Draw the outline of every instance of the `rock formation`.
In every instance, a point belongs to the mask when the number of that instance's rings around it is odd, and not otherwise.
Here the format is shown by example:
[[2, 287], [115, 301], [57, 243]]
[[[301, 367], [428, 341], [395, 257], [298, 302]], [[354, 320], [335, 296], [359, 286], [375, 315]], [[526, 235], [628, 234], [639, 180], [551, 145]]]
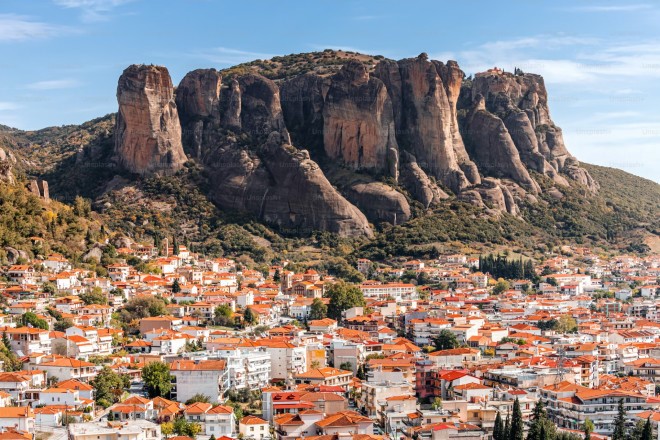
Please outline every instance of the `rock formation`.
[[201, 158], [202, 150], [204, 124], [210, 120], [218, 120], [220, 113], [220, 94], [222, 83], [222, 77], [216, 69], [199, 69], [188, 73], [182, 80], [177, 88], [176, 95], [176, 105], [181, 121], [181, 125], [188, 128], [182, 132], [183, 145], [187, 147], [186, 152], [190, 157]]
[[568, 183], [562, 173], [586, 186], [592, 191], [596, 191], [599, 186], [568, 151], [564, 143], [561, 129], [555, 125], [550, 116], [547, 92], [542, 76], [534, 74], [514, 74], [503, 72], [497, 69], [492, 69], [487, 72], [477, 74], [473, 81], [471, 89], [465, 93], [470, 93], [473, 104], [479, 96], [483, 97], [486, 109], [503, 121], [520, 155], [521, 160], [528, 168], [546, 175], [560, 185], [567, 185]]
[[414, 156], [406, 152], [403, 152], [400, 176], [400, 183], [411, 193], [412, 197], [419, 201], [426, 208], [437, 204], [442, 200], [449, 198], [449, 195], [436, 185], [418, 165]]
[[517, 182], [531, 192], [536, 193], [540, 191], [538, 184], [532, 179], [521, 160], [517, 149], [503, 122], [497, 117], [486, 110], [484, 98], [478, 95], [475, 99], [472, 109], [466, 119], [464, 132], [470, 155], [475, 161], [483, 173], [489, 176], [509, 178]]
[[117, 96], [119, 104], [115, 134], [115, 153], [120, 164], [130, 172], [143, 175], [160, 174], [172, 174], [181, 168], [186, 160], [181, 141], [181, 128], [173, 95], [173, 87], [169, 73], [165, 67], [149, 65], [133, 65], [125, 69], [118, 81]]
[[332, 77], [331, 84], [325, 98], [325, 104], [323, 108], [323, 135], [325, 152], [329, 158], [341, 160], [345, 164], [354, 169], [368, 169], [396, 173], [392, 177], [397, 178], [398, 160], [398, 147], [395, 135], [395, 129], [391, 102], [384, 84], [378, 78], [370, 78], [365, 66], [356, 59], [345, 64], [339, 72]]
[[[540, 75], [510, 74], [494, 69], [467, 80], [456, 62], [430, 61], [425, 53], [417, 57], [397, 61], [384, 59], [371, 66], [355, 59], [346, 61], [339, 70], [311, 70], [274, 82], [256, 73], [224, 74], [212, 68], [189, 71], [178, 86], [175, 97], [167, 69], [155, 66], [130, 66], [120, 77], [117, 94], [119, 103], [114, 154], [126, 169], [137, 174], [169, 174], [181, 168], [187, 155], [202, 165], [209, 182], [208, 195], [220, 208], [242, 210], [280, 228], [283, 232], [306, 233], [319, 228], [347, 236], [372, 235], [369, 221], [399, 224], [411, 218], [410, 197], [428, 209], [453, 196], [486, 209], [488, 213], [520, 215], [519, 202], [535, 203], [541, 188], [534, 173], [543, 174], [562, 187], [575, 180], [595, 192], [599, 186], [565, 148], [560, 128], [550, 119], [546, 88]], [[554, 187], [548, 193], [562, 193]]]
[[45, 200], [50, 200], [48, 182], [44, 180], [40, 179], [34, 179], [29, 181], [27, 187], [30, 192], [38, 197], [42, 198]]
[[[210, 181], [209, 197], [223, 208], [250, 212], [262, 221], [278, 226], [284, 234], [308, 234], [315, 230], [326, 230], [346, 236], [373, 235], [365, 215], [334, 189], [317, 164], [309, 158], [309, 152], [292, 147], [281, 109], [279, 90], [275, 83], [261, 76], [249, 74], [234, 79], [221, 89], [218, 112], [201, 111], [199, 106], [182, 106], [181, 120], [193, 126], [197, 133], [193, 138], [186, 138], [186, 144], [199, 139], [201, 144], [191, 146], [198, 149]], [[201, 102], [196, 96], [182, 95], [176, 99], [182, 102]], [[188, 74], [199, 78], [209, 76], [204, 72]], [[198, 79], [187, 77], [183, 81], [194, 84], [198, 83]], [[186, 88], [187, 92], [200, 93], [193, 88]], [[184, 133], [190, 129], [184, 125]]]
[[[458, 136], [455, 107], [453, 111], [437, 65], [427, 59], [426, 53], [415, 58], [405, 59], [398, 62], [399, 76], [394, 73], [394, 66], [389, 62], [384, 66], [376, 68], [375, 72], [385, 84], [392, 100], [400, 99], [401, 104], [392, 106], [401, 112], [395, 119], [400, 121], [396, 129], [400, 147], [414, 155], [422, 168], [428, 173], [456, 192], [478, 182], [469, 180], [459, 165], [459, 161], [454, 146], [454, 135]], [[468, 167], [472, 178], [479, 179], [472, 167]], [[468, 155], [464, 155], [460, 160], [466, 160]], [[397, 97], [400, 90], [401, 97]]]
[[16, 159], [12, 153], [0, 148], [0, 181], [12, 184], [15, 182], [14, 176], [12, 171], [13, 167], [16, 163]]

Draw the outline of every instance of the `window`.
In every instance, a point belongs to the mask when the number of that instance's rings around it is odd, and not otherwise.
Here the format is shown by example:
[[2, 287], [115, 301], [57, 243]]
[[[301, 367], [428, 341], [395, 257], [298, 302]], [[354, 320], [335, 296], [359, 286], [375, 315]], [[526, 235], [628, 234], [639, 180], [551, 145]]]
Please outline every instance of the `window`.
[[252, 425], [250, 428], [251, 433], [252, 432], [254, 431], [254, 427]]

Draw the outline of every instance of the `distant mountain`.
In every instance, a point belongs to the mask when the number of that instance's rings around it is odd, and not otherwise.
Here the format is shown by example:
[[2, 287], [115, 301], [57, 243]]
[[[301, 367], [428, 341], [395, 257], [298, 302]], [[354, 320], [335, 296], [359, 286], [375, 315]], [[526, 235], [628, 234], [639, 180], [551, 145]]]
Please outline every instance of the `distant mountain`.
[[379, 259], [401, 254], [422, 255], [447, 242], [458, 241], [533, 249], [548, 243], [572, 242], [644, 251], [643, 239], [660, 231], [660, 185], [618, 170], [578, 163], [564, 145], [561, 129], [551, 119], [543, 77], [530, 73], [490, 70], [467, 79], [455, 61], [432, 61], [425, 55], [398, 61], [355, 53], [328, 50], [255, 61], [224, 70], [202, 69], [189, 72], [175, 89], [166, 67], [141, 65], [128, 66], [118, 81], [119, 112], [76, 126], [55, 127], [27, 132], [0, 126], [0, 146], [16, 160], [9, 166], [24, 177], [46, 179], [53, 197], [70, 202], [79, 194], [91, 200], [111, 229], [144, 241], [175, 234], [210, 252], [244, 252], [264, 261], [296, 242], [295, 237], [313, 237], [312, 244], [327, 245], [326, 231], [349, 243], [351, 257], [363, 254]]

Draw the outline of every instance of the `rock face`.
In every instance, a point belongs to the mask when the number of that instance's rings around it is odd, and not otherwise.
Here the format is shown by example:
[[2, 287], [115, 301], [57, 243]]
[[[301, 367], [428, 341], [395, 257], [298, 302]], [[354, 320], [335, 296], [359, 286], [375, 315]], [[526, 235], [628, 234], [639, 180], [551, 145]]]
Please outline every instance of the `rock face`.
[[[314, 230], [326, 230], [346, 236], [373, 235], [365, 215], [334, 189], [317, 164], [310, 159], [308, 152], [292, 147], [280, 104], [279, 88], [273, 82], [261, 76], [249, 74], [238, 77], [222, 87], [217, 104], [212, 104], [210, 111], [197, 105], [182, 107], [181, 119], [184, 123], [184, 133], [191, 129], [197, 133], [193, 138], [186, 138], [186, 144], [201, 139], [200, 144], [186, 145], [186, 148], [197, 148], [210, 180], [209, 196], [222, 208], [250, 212], [262, 221], [278, 226], [284, 234], [308, 234]], [[186, 88], [193, 91], [193, 96], [178, 96], [177, 100], [195, 103], [204, 102], [194, 95], [196, 88]], [[209, 76], [204, 72], [191, 72], [192, 76], [203, 77]], [[197, 78], [183, 78], [187, 83], [198, 84]]]
[[370, 78], [365, 66], [356, 59], [345, 64], [339, 72], [332, 77], [331, 84], [325, 98], [325, 104], [323, 108], [323, 135], [325, 152], [329, 158], [341, 160], [345, 164], [354, 169], [369, 169], [389, 172], [398, 168], [389, 166], [398, 162], [398, 150], [391, 102], [383, 82], [376, 78]]
[[[400, 84], [391, 84], [384, 81], [395, 80], [397, 75], [382, 78], [388, 89], [401, 90], [401, 105], [400, 126], [397, 130], [401, 147], [415, 156], [421, 167], [457, 193], [472, 184], [460, 167], [454, 145], [454, 134], [451, 126], [458, 127], [452, 121], [452, 107], [449, 101], [445, 87], [436, 65], [428, 60], [425, 53], [418, 57], [398, 61]], [[376, 73], [384, 71], [390, 72], [391, 67], [378, 69]], [[395, 94], [390, 97], [395, 100]]]
[[426, 208], [437, 204], [442, 200], [449, 198], [449, 195], [436, 185], [418, 165], [414, 156], [408, 153], [404, 152], [402, 156], [402, 160], [400, 176], [400, 182], [411, 194], [418, 201]]
[[29, 180], [27, 187], [30, 192], [38, 197], [42, 198], [45, 200], [50, 200], [49, 193], [49, 189], [48, 182], [44, 180], [40, 179]]
[[12, 169], [16, 162], [14, 155], [6, 151], [0, 147], [0, 180], [8, 183], [13, 184], [15, 181]]
[[132, 65], [125, 70], [119, 79], [117, 90], [117, 97], [119, 104], [115, 134], [115, 153], [120, 164], [130, 172], [143, 175], [160, 174], [172, 174], [181, 168], [186, 160], [181, 139], [181, 128], [173, 95], [173, 87], [169, 73], [165, 67], [149, 65]]
[[534, 74], [516, 74], [506, 73], [496, 69], [476, 75], [471, 88], [468, 92], [471, 96], [473, 105], [479, 96], [483, 97], [486, 109], [503, 121], [519, 153], [521, 160], [528, 168], [546, 175], [560, 185], [567, 185], [568, 183], [562, 173], [586, 186], [592, 191], [599, 189], [596, 183], [568, 151], [564, 143], [561, 129], [555, 125], [550, 116], [547, 91], [542, 76]]
[[182, 80], [177, 88], [176, 95], [176, 105], [181, 121], [181, 125], [190, 128], [182, 133], [183, 144], [186, 148], [186, 152], [190, 157], [201, 158], [203, 141], [202, 136], [205, 124], [219, 119], [220, 111], [220, 95], [222, 84], [222, 77], [216, 69], [198, 69], [187, 74]]
[[465, 128], [465, 134], [468, 150], [484, 174], [496, 177], [507, 177], [517, 182], [531, 192], [536, 193], [540, 191], [538, 184], [532, 179], [521, 160], [517, 149], [502, 120], [486, 110], [483, 97], [477, 95], [473, 107], [466, 119]]
[[[120, 77], [117, 93], [119, 104], [114, 154], [125, 168], [137, 174], [169, 174], [181, 168], [188, 155], [202, 166], [210, 184], [207, 194], [220, 208], [242, 210], [289, 233], [307, 233], [318, 228], [347, 236], [372, 235], [368, 221], [399, 224], [411, 218], [410, 197], [428, 209], [453, 196], [486, 209], [487, 213], [520, 215], [519, 202], [536, 203], [541, 189], [536, 172], [546, 176], [561, 187], [573, 180], [596, 192], [598, 185], [565, 148], [561, 130], [550, 118], [547, 93], [541, 76], [530, 74], [508, 74], [494, 68], [468, 81], [455, 61], [442, 62], [429, 60], [426, 54], [398, 61], [384, 59], [371, 66], [355, 59], [347, 61], [332, 75], [316, 70], [274, 82], [257, 74], [225, 75], [214, 69], [197, 69], [184, 76], [175, 93], [167, 69], [155, 66], [129, 66]], [[0, 153], [0, 165], [8, 161]], [[553, 187], [548, 193], [562, 192]]]

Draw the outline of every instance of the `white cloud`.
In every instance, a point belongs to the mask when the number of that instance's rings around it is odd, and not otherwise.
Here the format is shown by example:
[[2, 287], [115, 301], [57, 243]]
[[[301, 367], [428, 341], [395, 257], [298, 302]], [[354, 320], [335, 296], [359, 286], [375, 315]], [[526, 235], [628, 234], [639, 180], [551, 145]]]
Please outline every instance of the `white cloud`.
[[18, 108], [20, 107], [16, 104], [12, 102], [2, 101], [0, 101], [0, 111], [14, 110]]
[[34, 90], [50, 90], [67, 89], [72, 88], [78, 85], [78, 81], [71, 79], [62, 79], [60, 80], [49, 80], [41, 81], [33, 83], [27, 85], [26, 88]]
[[248, 51], [224, 47], [217, 47], [208, 50], [197, 52], [196, 56], [217, 64], [230, 66], [258, 59], [268, 59], [273, 57], [275, 55]]
[[654, 6], [647, 4], [630, 4], [628, 5], [602, 5], [580, 6], [571, 8], [568, 10], [583, 12], [631, 12], [650, 9]]
[[60, 32], [63, 28], [45, 23], [41, 22], [35, 21], [28, 17], [14, 14], [0, 14], [0, 42], [5, 41], [19, 41], [50, 37]]
[[115, 8], [123, 4], [133, 1], [134, 0], [53, 0], [55, 4], [68, 9], [79, 9], [82, 13], [81, 17], [84, 22], [94, 22], [106, 20], [108, 19], [108, 14]]

